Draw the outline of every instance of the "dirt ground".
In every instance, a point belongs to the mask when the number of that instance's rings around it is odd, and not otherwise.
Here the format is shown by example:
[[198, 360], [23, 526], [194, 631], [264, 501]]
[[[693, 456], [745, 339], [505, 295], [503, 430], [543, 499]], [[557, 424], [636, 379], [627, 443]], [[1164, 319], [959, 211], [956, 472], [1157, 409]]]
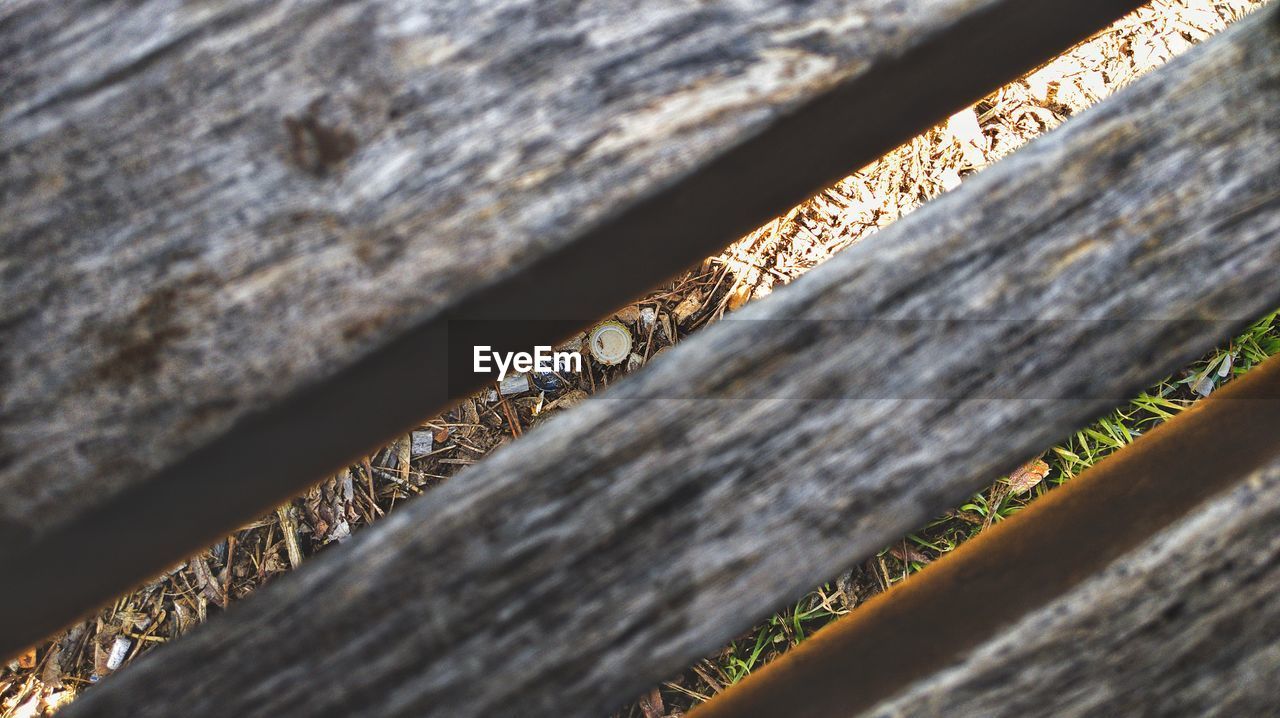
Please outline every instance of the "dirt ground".
[[[339, 543], [411, 498], [425, 492], [555, 413], [564, 411], [650, 361], [661, 361], [661, 350], [793, 279], [1026, 143], [1263, 4], [1253, 0], [1160, 1], [1138, 11], [1036, 71], [1004, 87], [879, 160], [859, 170], [614, 315], [633, 336], [632, 356], [614, 367], [587, 360], [583, 371], [549, 390], [508, 394], [485, 390], [416, 430], [182, 563], [0, 669], [0, 718], [48, 715], [147, 652], [179, 636], [334, 543]], [[824, 623], [854, 608], [1125, 442], [1144, 427], [1185, 406], [1261, 356], [1280, 350], [1280, 332], [1274, 314], [1248, 335], [1157, 387], [1093, 429], [1099, 436], [1064, 437], [1063, 443], [1010, 477], [993, 477], [993, 488], [802, 598], [793, 606], [621, 710], [618, 715], [651, 718], [681, 714], [805, 638]]]

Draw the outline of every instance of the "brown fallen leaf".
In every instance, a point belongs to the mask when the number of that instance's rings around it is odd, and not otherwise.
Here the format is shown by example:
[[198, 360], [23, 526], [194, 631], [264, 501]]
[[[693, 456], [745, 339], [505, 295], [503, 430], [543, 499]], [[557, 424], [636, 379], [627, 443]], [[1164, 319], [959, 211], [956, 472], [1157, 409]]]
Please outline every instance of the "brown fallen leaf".
[[470, 438], [477, 431], [480, 418], [474, 400], [469, 398], [463, 402], [461, 409], [461, 423], [464, 425], [460, 427], [459, 435], [464, 439]]
[[66, 641], [65, 636], [59, 641], [55, 641], [51, 649], [51, 653], [46, 661], [42, 671], [40, 680], [47, 686], [53, 688], [62, 687], [62, 670], [60, 645]]
[[1011, 473], [1006, 482], [1014, 495], [1019, 495], [1027, 493], [1042, 481], [1050, 471], [1050, 466], [1040, 458], [1036, 458], [1020, 467]]
[[188, 564], [196, 578], [197, 587], [201, 589], [205, 596], [210, 602], [226, 608], [227, 600], [220, 581], [215, 578], [203, 556], [197, 556], [190, 559]]
[[658, 688], [654, 688], [646, 695], [640, 698], [639, 704], [645, 718], [663, 718], [665, 711], [665, 707]]
[[673, 315], [677, 324], [684, 324], [690, 317], [701, 309], [702, 305], [702, 299], [701, 292], [695, 289], [692, 293], [687, 296], [677, 305], [673, 311]]
[[36, 649], [33, 647], [19, 656], [17, 660], [19, 668], [24, 669], [31, 669], [35, 668], [37, 661]]
[[110, 650], [114, 643], [119, 631], [118, 627], [107, 625], [99, 618], [97, 622], [97, 630], [93, 640], [94, 657], [93, 661], [94, 667], [94, 673], [98, 676], [105, 676], [112, 671], [107, 665], [110, 657]]
[[732, 287], [729, 293], [727, 303], [727, 309], [730, 311], [735, 311], [745, 304], [750, 297], [753, 286], [740, 282]]
[[638, 305], [629, 305], [616, 312], [614, 316], [617, 320], [626, 324], [635, 324], [640, 318], [641, 311]]
[[545, 409], [568, 409], [588, 399], [589, 395], [584, 391], [580, 389], [573, 389], [560, 398], [548, 404]]

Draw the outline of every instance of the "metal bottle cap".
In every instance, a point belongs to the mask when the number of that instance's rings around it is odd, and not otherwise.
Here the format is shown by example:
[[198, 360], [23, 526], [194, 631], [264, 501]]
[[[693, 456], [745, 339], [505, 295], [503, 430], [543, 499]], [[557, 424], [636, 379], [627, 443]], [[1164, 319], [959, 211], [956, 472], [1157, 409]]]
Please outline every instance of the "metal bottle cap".
[[632, 337], [628, 329], [618, 321], [610, 320], [598, 325], [591, 330], [588, 337], [588, 345], [590, 353], [599, 363], [612, 366], [624, 361], [630, 354], [632, 346]]

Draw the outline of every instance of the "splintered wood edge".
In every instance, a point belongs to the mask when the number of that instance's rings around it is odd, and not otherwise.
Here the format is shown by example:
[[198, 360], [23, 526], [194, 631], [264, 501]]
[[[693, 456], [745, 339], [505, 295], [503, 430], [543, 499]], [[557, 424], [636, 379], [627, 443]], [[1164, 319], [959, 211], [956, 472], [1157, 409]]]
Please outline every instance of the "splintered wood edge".
[[[810, 639], [695, 710], [690, 718], [746, 718], [756, 716], [826, 716], [859, 714], [911, 685], [915, 698], [897, 709], [905, 715], [930, 715], [957, 708], [955, 697], [947, 694], [956, 677], [929, 677], [951, 666], [1027, 614], [1054, 603], [1134, 549], [1155, 540], [1163, 530], [1207, 501], [1234, 504], [1237, 498], [1220, 494], [1267, 470], [1274, 476], [1280, 469], [1280, 360], [1271, 359], [1003, 522], [982, 533], [911, 578], [819, 631]], [[1014, 654], [1002, 664], [1010, 680], [1021, 670], [1034, 674], [1034, 660], [1063, 661], [1071, 657], [1055, 654], [1028, 659]], [[1069, 642], [1085, 653], [1084, 644], [1104, 640], [1070, 625]], [[1010, 714], [1011, 708], [990, 697], [981, 705], [992, 715]], [[1041, 692], [1066, 691], [1062, 685], [1051, 683], [1040, 686]], [[1163, 655], [1133, 656], [1159, 664]], [[1150, 687], [1126, 686], [1141, 697]], [[1190, 573], [1205, 568], [1191, 564], [1179, 567]], [[1232, 684], [1232, 676], [1223, 674], [1218, 685]], [[1110, 665], [1098, 662], [1095, 671], [1111, 670]], [[1265, 630], [1280, 631], [1280, 624], [1269, 624]]]
[[[871, 72], [819, 96], [675, 182], [626, 207], [556, 251], [536, 257], [500, 282], [479, 289], [321, 382], [262, 411], [242, 417], [231, 430], [167, 468], [119, 491], [14, 555], [0, 557], [0, 573], [24, 584], [23, 592], [6, 594], [0, 655], [16, 652], [258, 515], [465, 394], [461, 386], [448, 395], [419, 381], [423, 375], [442, 375], [447, 364], [442, 350], [450, 320], [517, 315], [532, 318], [582, 317], [571, 324], [585, 324], [593, 310], [621, 305], [833, 180], [870, 160], [1141, 4], [1133, 0], [1017, 2], [998, 3], [928, 37], [914, 39], [905, 50]], [[529, 321], [522, 329], [493, 340], [495, 346], [525, 347], [557, 340], [550, 322]], [[607, 263], [617, 272], [592, 271]]]

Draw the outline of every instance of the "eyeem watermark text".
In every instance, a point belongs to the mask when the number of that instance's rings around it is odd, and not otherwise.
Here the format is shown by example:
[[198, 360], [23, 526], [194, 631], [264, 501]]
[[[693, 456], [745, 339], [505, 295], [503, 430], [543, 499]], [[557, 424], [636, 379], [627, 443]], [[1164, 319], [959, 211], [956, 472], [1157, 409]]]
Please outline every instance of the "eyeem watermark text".
[[488, 373], [496, 367], [498, 374], [498, 381], [502, 381], [509, 370], [522, 373], [527, 372], [580, 372], [582, 368], [582, 357], [579, 351], [558, 351], [549, 346], [536, 346], [533, 352], [494, 352], [489, 345], [476, 345], [474, 349], [473, 360], [473, 372], [478, 373]]

